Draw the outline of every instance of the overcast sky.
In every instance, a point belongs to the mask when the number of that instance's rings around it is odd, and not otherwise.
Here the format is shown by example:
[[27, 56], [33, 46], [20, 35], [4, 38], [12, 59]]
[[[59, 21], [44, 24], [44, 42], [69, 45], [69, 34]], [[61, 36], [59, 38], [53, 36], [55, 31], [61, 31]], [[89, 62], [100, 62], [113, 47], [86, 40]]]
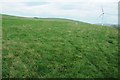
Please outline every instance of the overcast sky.
[[99, 17], [102, 13], [102, 6], [105, 14], [103, 20], [104, 24], [117, 24], [118, 22], [118, 1], [120, 0], [1, 0], [0, 2], [0, 6], [2, 9], [1, 13], [3, 13], [13, 15], [21, 16], [32, 17], [37, 16], [35, 17], [50, 18], [66, 18], [70, 19], [77, 20], [90, 23], [101, 23], [102, 19], [103, 18]]

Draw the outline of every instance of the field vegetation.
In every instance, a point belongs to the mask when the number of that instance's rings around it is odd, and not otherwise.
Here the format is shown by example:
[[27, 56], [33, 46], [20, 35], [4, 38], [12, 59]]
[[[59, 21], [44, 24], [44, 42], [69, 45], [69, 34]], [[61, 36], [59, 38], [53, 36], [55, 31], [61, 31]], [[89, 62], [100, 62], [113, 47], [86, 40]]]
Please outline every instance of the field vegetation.
[[2, 70], [2, 74], [4, 78], [57, 78], [109, 78], [114, 77], [112, 78], [117, 78], [118, 70], [118, 32], [117, 28], [112, 27], [100, 26], [77, 21], [65, 19], [54, 18], [48, 19], [50, 18], [42, 18], [38, 19], [30, 18], [18, 17], [6, 15], [2, 15], [2, 63]]

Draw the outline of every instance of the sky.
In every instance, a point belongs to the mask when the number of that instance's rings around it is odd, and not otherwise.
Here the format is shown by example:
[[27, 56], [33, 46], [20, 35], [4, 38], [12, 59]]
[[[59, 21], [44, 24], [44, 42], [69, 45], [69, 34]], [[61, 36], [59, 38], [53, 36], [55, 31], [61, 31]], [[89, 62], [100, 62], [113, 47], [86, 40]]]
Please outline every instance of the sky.
[[[76, 20], [85, 22], [94, 24], [98, 23], [109, 24], [117, 24], [118, 22], [118, 1], [120, 0], [1, 0], [0, 3], [0, 9], [1, 9], [0, 13], [5, 14], [20, 16], [29, 17], [49, 18], [63, 18]], [[102, 7], [105, 13], [103, 19], [102, 21], [102, 16], [100, 16], [102, 13]]]

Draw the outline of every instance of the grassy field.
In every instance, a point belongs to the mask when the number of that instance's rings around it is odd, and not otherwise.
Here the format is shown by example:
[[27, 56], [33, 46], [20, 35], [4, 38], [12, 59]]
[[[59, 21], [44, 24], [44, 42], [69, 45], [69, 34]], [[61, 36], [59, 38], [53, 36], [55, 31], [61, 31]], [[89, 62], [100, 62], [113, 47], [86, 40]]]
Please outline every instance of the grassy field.
[[77, 22], [72, 20], [62, 19], [36, 19], [19, 17], [4, 15], [2, 15], [2, 28], [3, 32], [2, 36], [3, 38], [2, 42], [3, 54], [2, 53], [3, 68], [2, 66], [3, 77], [12, 78], [28, 78], [26, 77], [33, 78], [112, 78], [110, 77], [116, 78], [118, 73], [118, 32], [117, 28], [101, 26], [93, 25], [81, 22]]

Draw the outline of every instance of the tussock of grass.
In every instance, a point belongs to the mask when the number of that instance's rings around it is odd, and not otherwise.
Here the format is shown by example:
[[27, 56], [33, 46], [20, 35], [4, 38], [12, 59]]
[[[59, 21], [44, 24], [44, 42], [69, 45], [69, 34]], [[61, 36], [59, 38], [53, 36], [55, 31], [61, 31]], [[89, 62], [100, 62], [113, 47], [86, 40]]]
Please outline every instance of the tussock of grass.
[[77, 25], [76, 26], [75, 21], [70, 20], [54, 19], [36, 19], [22, 18], [11, 16], [3, 15], [3, 41], [2, 39], [3, 45], [3, 77], [9, 77], [13, 78], [14, 77], [18, 78], [30, 77], [41, 78], [39, 77], [48, 78], [54, 78], [59, 77], [68, 78], [108, 78], [112, 77], [116, 79], [118, 71], [118, 67], [117, 63], [118, 59], [117, 54], [118, 56], [118, 33], [117, 29], [112, 27], [98, 26], [80, 22], [79, 21]]

